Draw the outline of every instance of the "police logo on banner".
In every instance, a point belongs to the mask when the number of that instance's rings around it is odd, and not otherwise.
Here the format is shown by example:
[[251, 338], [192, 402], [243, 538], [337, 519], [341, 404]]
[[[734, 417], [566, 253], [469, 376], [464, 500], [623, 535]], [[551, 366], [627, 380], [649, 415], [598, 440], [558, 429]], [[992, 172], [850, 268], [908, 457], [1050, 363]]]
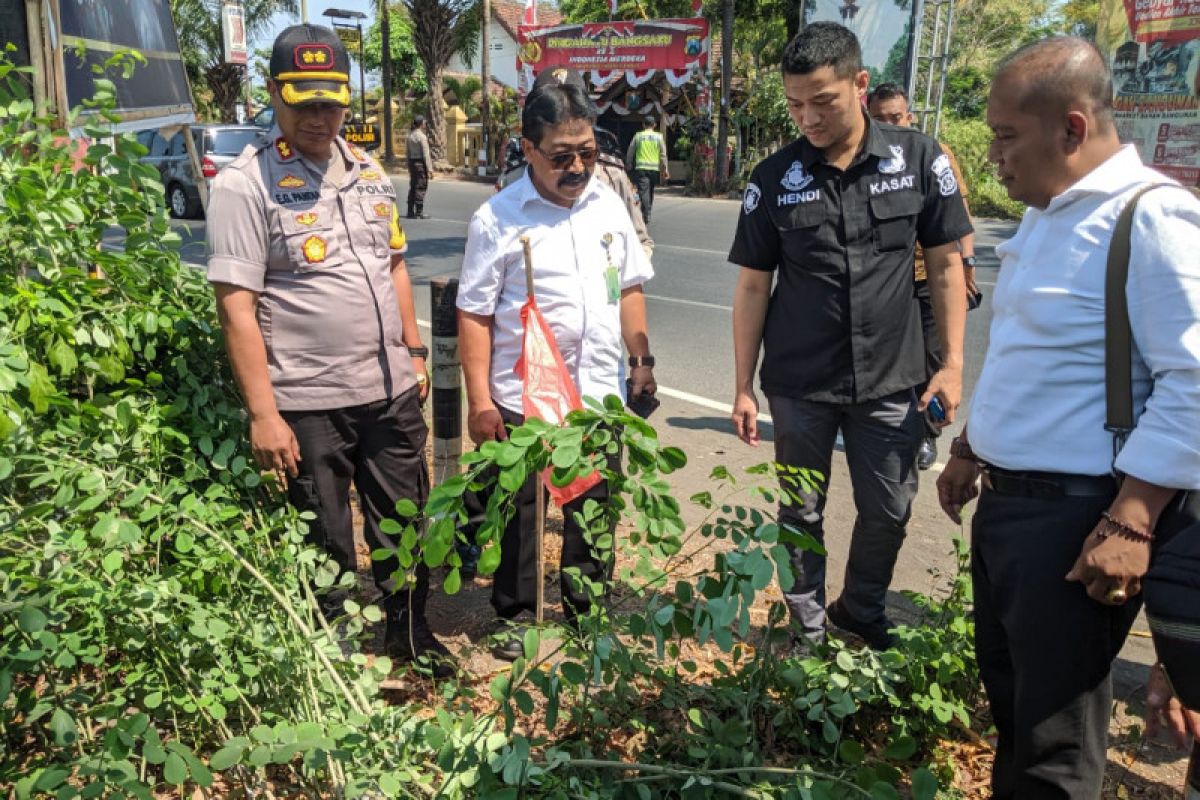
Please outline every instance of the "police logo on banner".
[[790, 192], [799, 192], [812, 182], [813, 177], [806, 172], [801, 162], [797, 159], [791, 165], [783, 177], [781, 181], [782, 186]]
[[754, 211], [758, 206], [761, 199], [761, 191], [755, 183], [748, 183], [745, 190], [743, 200], [743, 205], [744, 213], [748, 215]]
[[879, 172], [882, 174], [897, 174], [907, 168], [902, 145], [890, 145], [889, 149], [892, 154], [891, 158], [881, 160], [879, 164]]
[[958, 186], [948, 155], [942, 154], [935, 159], [931, 165], [931, 169], [938, 181], [940, 196], [950, 196], [958, 190]]

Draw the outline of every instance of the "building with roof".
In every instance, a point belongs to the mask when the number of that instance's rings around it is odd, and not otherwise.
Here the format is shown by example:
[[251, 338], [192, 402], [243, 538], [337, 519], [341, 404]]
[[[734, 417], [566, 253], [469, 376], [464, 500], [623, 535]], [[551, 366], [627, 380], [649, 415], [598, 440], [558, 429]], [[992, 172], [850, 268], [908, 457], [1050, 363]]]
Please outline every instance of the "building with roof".
[[[515, 90], [518, 86], [517, 55], [517, 27], [521, 22], [525, 4], [511, 0], [493, 0], [490, 4], [491, 16], [489, 22], [490, 56], [490, 70], [492, 79]], [[474, 60], [468, 61], [460, 55], [455, 55], [446, 67], [447, 73], [479, 75], [481, 66], [479, 53], [482, 46], [482, 35]], [[561, 23], [564, 18], [554, 6], [538, 5], [537, 18], [538, 25], [551, 25]]]

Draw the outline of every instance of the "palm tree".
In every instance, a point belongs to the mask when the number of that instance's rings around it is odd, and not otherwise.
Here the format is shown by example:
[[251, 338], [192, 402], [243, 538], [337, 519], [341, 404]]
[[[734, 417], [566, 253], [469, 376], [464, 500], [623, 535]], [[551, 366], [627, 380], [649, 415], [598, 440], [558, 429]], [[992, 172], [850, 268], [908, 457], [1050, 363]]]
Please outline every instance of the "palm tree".
[[[235, 122], [237, 103], [243, 92], [245, 67], [223, 63], [223, 43], [221, 25], [221, 0], [170, 0], [184, 63], [193, 86], [204, 84], [212, 94], [212, 102], [223, 122]], [[265, 30], [272, 16], [278, 12], [297, 13], [296, 0], [242, 0], [244, 20], [248, 38], [253, 38]]]
[[441, 100], [443, 93], [443, 71], [456, 52], [472, 55], [477, 46], [481, 13], [479, 0], [403, 0], [412, 24], [416, 51], [425, 68], [430, 101], [428, 111], [428, 136], [432, 155], [435, 160], [445, 160], [445, 115]]
[[445, 76], [443, 80], [446, 90], [453, 94], [456, 102], [468, 119], [476, 117], [480, 112], [480, 104], [476, 99], [476, 95], [480, 93], [481, 85], [480, 77], [468, 76], [461, 80]]

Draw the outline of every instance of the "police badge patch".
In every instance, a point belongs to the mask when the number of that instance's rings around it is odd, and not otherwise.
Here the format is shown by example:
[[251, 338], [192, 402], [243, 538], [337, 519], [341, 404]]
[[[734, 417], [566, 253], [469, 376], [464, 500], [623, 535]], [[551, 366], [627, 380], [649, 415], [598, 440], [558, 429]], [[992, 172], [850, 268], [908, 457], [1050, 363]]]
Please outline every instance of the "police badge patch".
[[797, 159], [791, 165], [783, 177], [781, 181], [782, 186], [790, 192], [799, 192], [812, 182], [813, 177], [806, 172], [801, 162]]
[[947, 155], [943, 154], [935, 159], [931, 165], [931, 169], [938, 181], [940, 196], [949, 196], [955, 193], [958, 189], [957, 181]]
[[754, 211], [758, 206], [761, 199], [761, 191], [757, 185], [753, 183], [748, 183], [745, 190], [743, 200], [743, 205], [744, 213], [748, 215]]
[[906, 167], [903, 149], [902, 145], [890, 145], [889, 149], [892, 154], [891, 158], [886, 159], [879, 161], [879, 172], [882, 174], [895, 174], [903, 171]]

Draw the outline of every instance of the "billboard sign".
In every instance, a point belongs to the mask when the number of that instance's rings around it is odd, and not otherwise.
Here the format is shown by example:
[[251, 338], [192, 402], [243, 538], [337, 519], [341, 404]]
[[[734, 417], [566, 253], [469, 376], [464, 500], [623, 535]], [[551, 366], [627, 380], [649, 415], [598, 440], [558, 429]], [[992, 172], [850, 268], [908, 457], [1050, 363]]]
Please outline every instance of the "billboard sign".
[[224, 3], [221, 12], [223, 43], [223, 57], [225, 63], [244, 65], [248, 62], [248, 47], [243, 10], [240, 4], [234, 3]]
[[1135, 143], [1144, 163], [1188, 186], [1200, 186], [1200, 49], [1200, 7], [1195, 0], [1102, 0], [1097, 34], [1098, 44], [1110, 63], [1114, 87], [1114, 112], [1121, 141]]
[[806, 16], [806, 22], [829, 21], [836, 22], [854, 31], [862, 49], [864, 66], [871, 75], [870, 83], [872, 87], [885, 82], [894, 82], [907, 87], [908, 54], [914, 5], [918, 0], [816, 0], [814, 9]]

